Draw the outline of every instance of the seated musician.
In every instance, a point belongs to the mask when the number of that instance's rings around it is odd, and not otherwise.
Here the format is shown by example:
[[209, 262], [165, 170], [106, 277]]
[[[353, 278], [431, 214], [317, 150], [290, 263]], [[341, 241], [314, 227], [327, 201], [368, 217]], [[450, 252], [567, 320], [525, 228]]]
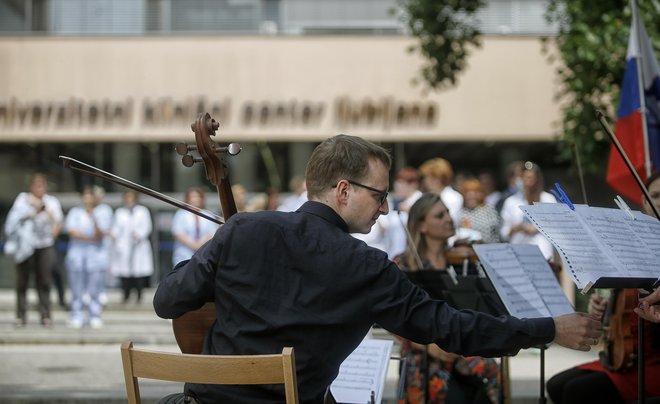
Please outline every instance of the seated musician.
[[[617, 369], [607, 369], [610, 362], [605, 355], [602, 361], [596, 361], [578, 366], [559, 373], [550, 379], [547, 384], [548, 393], [554, 404], [594, 402], [623, 403], [638, 400], [638, 367], [636, 362], [632, 362], [628, 367]], [[655, 397], [652, 402], [660, 402], [660, 324], [645, 323], [645, 387], [646, 397]], [[645, 300], [647, 305], [637, 309], [636, 290], [629, 290], [632, 294], [632, 303], [627, 307], [614, 307], [610, 310], [619, 318], [630, 320], [620, 326], [629, 328], [631, 350], [637, 353], [638, 333], [638, 314], [645, 314], [645, 319], [654, 320], [658, 314], [656, 322], [660, 321], [657, 306], [648, 306], [660, 298], [660, 288]], [[588, 307], [588, 311], [601, 317], [607, 312], [608, 299], [592, 293]], [[657, 171], [648, 179], [646, 184], [654, 204], [660, 209], [660, 176]], [[646, 214], [654, 215], [647, 201], [643, 199], [643, 210]], [[626, 342], [612, 337], [607, 344], [623, 344]], [[626, 293], [623, 289], [619, 293]]]
[[[401, 357], [406, 359], [405, 386], [406, 402], [413, 404], [423, 403], [480, 402], [499, 403], [499, 367], [495, 359], [478, 357], [463, 357], [443, 350], [435, 344], [421, 345], [408, 340], [401, 340]], [[415, 246], [393, 259], [401, 270], [408, 271], [428, 270], [445, 271], [449, 264], [447, 259], [448, 239], [455, 234], [453, 222], [439, 195], [435, 193], [425, 193], [410, 209], [407, 227]]]
[[[640, 300], [640, 307], [634, 309], [634, 312], [646, 320], [655, 323], [660, 323], [660, 300], [660, 288], [656, 288], [652, 294]], [[647, 180], [646, 184], [649, 195], [652, 202], [655, 207], [656, 211], [660, 212], [660, 171], [655, 171]], [[655, 215], [655, 214], [645, 198], [643, 200], [643, 207], [645, 212], [650, 215]]]
[[[433, 299], [409, 280], [384, 253], [351, 236], [351, 232], [367, 233], [380, 215], [388, 213], [387, 195], [391, 158], [386, 150], [358, 137], [339, 135], [323, 141], [313, 152], [307, 165], [306, 180], [309, 200], [295, 212], [267, 211], [235, 214], [187, 261], [182, 262], [160, 282], [154, 297], [154, 309], [161, 318], [176, 318], [213, 300], [218, 315], [205, 339], [202, 353], [237, 355], [279, 353], [285, 345], [294, 347], [300, 403], [321, 403], [342, 362], [360, 343], [375, 322], [394, 334], [422, 344], [435, 343], [446, 351], [467, 356], [477, 355], [490, 356], [513, 355], [523, 348], [554, 342], [573, 349], [588, 351], [601, 333], [600, 322], [581, 312], [552, 318], [523, 319], [507, 316], [495, 317], [479, 312], [454, 310], [444, 301]], [[283, 386], [219, 386], [187, 383], [184, 393], [164, 398], [161, 402], [244, 403], [280, 403], [284, 401]]]

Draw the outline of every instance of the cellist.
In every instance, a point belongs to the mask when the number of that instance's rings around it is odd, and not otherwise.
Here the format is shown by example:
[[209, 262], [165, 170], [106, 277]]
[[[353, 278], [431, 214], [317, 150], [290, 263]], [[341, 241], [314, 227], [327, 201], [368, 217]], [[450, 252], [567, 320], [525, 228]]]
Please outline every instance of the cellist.
[[[617, 369], [607, 365], [607, 361], [598, 360], [563, 371], [551, 378], [547, 384], [548, 394], [554, 404], [563, 404], [593, 402], [624, 403], [635, 401], [638, 397], [638, 367], [633, 364]], [[637, 312], [648, 312], [648, 321], [656, 318], [655, 323], [660, 322], [657, 306], [649, 308], [648, 303], [653, 303], [653, 299], [660, 300], [659, 289], [645, 299], [649, 302], [643, 307], [645, 311], [637, 309], [636, 290], [631, 289], [633, 300], [623, 308], [615, 307], [608, 308], [608, 299], [592, 293], [588, 307], [588, 312], [602, 317], [607, 313], [615, 313], [625, 320], [621, 327], [629, 327], [626, 338], [610, 339], [609, 344], [623, 344], [630, 343], [633, 352], [637, 352], [638, 330], [638, 321]], [[645, 387], [646, 397], [652, 398], [646, 402], [660, 403], [660, 324], [645, 323], [646, 327], [645, 351]], [[646, 186], [654, 204], [660, 208], [660, 172], [656, 172], [647, 179]], [[653, 211], [647, 201], [643, 199], [643, 212], [653, 216]]]

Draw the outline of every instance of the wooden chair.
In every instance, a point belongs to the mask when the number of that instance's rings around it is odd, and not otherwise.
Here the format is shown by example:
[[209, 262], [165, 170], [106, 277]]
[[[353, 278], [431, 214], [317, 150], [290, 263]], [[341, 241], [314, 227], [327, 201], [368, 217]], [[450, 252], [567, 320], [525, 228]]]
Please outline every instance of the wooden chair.
[[121, 350], [127, 395], [129, 404], [137, 404], [141, 402], [139, 389], [138, 378], [156, 379], [177, 382], [186, 382], [206, 384], [228, 384], [237, 385], [260, 384], [284, 384], [287, 404], [298, 404], [298, 399], [294, 352], [292, 347], [285, 347], [281, 354], [235, 356], [231, 355], [202, 355], [175, 353], [145, 350], [133, 347], [133, 343], [129, 341], [122, 343]]

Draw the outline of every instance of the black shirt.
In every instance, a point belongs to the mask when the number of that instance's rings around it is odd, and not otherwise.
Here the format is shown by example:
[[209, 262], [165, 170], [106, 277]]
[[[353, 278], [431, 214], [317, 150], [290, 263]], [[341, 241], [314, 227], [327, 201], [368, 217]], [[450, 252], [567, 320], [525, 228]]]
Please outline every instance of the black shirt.
[[[294, 346], [300, 403], [322, 402], [324, 392], [337, 374], [340, 364], [359, 344], [374, 323], [397, 335], [419, 343], [436, 343], [445, 350], [463, 355], [498, 356], [516, 354], [519, 349], [551, 342], [554, 337], [554, 321], [550, 318], [522, 320], [508, 316], [496, 317], [472, 311], [456, 311], [443, 301], [432, 300], [426, 292], [409, 281], [384, 252], [369, 246], [349, 234], [347, 225], [335, 211], [322, 203], [309, 201], [296, 212], [275, 212], [239, 213], [231, 217], [189, 261], [179, 266], [161, 281], [154, 297], [154, 308], [161, 318], [174, 318], [200, 307], [208, 300], [214, 300], [218, 317], [205, 341], [203, 354], [237, 354], [241, 355], [279, 353], [284, 346]], [[185, 387], [203, 402], [283, 402], [283, 389], [272, 386], [252, 387], [189, 385]]]

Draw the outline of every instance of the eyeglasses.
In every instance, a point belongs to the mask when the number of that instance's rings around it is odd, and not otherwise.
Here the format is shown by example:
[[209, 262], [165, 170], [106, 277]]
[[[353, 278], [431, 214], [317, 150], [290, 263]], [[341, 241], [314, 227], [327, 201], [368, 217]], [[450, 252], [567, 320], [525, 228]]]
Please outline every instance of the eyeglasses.
[[376, 193], [379, 195], [378, 202], [379, 200], [379, 205], [383, 205], [387, 199], [389, 192], [387, 191], [380, 190], [376, 188], [359, 183], [355, 181], [348, 179], [350, 180], [347, 180], [350, 184], [361, 187]]

